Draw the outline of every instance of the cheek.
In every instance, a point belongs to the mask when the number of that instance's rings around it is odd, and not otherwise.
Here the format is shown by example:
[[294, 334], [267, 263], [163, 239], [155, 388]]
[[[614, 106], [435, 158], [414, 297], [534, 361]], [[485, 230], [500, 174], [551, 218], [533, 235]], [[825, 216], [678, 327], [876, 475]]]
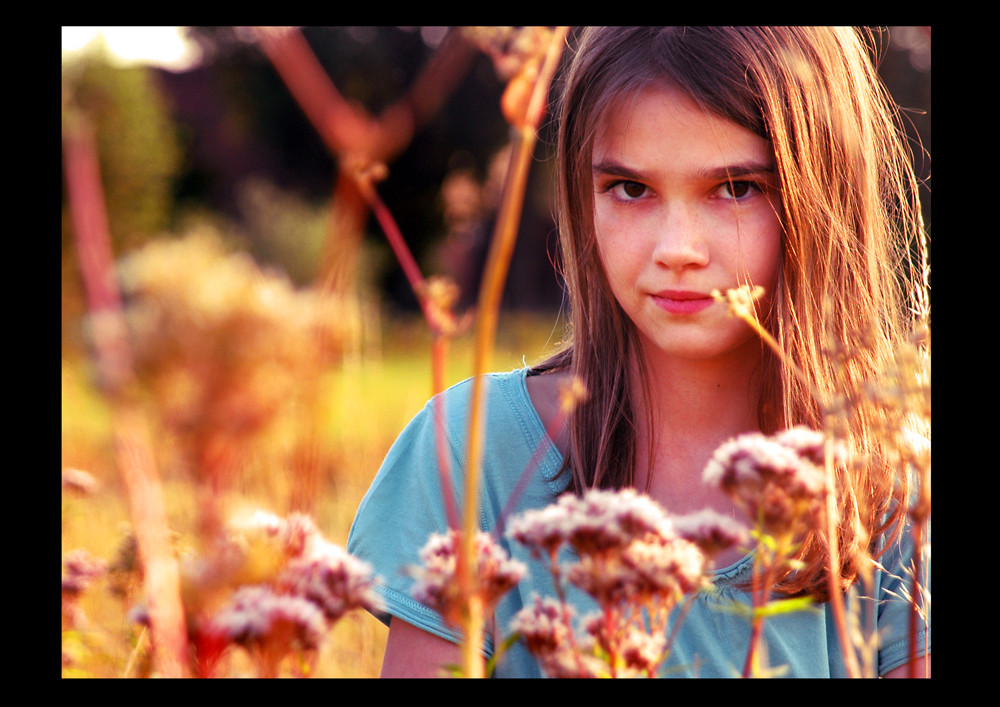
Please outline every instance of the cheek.
[[747, 272], [753, 282], [770, 290], [776, 281], [781, 264], [783, 249], [783, 240], [782, 227], [779, 220], [774, 215], [760, 219], [753, 231], [754, 236], [748, 240], [742, 250], [741, 258], [745, 264]]
[[629, 283], [634, 281], [638, 273], [641, 256], [636, 250], [635, 239], [623, 237], [620, 232], [612, 228], [601, 229], [598, 221], [596, 233], [596, 244], [599, 261], [607, 282], [617, 298], [621, 298]]

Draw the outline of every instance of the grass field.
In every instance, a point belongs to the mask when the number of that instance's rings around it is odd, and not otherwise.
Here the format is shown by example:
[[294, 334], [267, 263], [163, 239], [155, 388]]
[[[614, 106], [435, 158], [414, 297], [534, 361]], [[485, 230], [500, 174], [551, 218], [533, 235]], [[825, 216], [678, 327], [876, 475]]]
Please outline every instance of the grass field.
[[[320, 381], [301, 381], [304, 386], [321, 386], [321, 431], [323, 458], [317, 492], [309, 510], [327, 539], [344, 546], [355, 510], [396, 435], [432, 393], [430, 337], [422, 319], [382, 316], [365, 343]], [[62, 361], [62, 468], [83, 469], [100, 482], [97, 490], [84, 495], [62, 491], [62, 556], [79, 548], [112, 563], [131, 518], [114, 456], [110, 410], [89, 379], [90, 362], [80, 359]], [[141, 665], [129, 664], [137, 630], [126, 614], [139, 595], [114, 596], [106, 580], [85, 591], [80, 604], [87, 622], [63, 634], [64, 676], [120, 677], [141, 672]], [[365, 612], [353, 612], [337, 623], [324, 646], [314, 674], [324, 677], [372, 677], [378, 675], [387, 629]], [[296, 425], [295, 419], [286, 421], [250, 456], [227, 501], [233, 507], [244, 505], [283, 514], [289, 510], [289, 472], [268, 455], [268, 447], [281, 448], [280, 436]], [[501, 323], [491, 369], [510, 369], [536, 360], [559, 344], [553, 316], [506, 315]], [[194, 533], [197, 520], [197, 503], [191, 482], [173, 463], [168, 438], [156, 439], [157, 453], [170, 526], [182, 547]], [[454, 341], [449, 356], [448, 383], [457, 382], [471, 373], [471, 334]], [[238, 651], [232, 654], [231, 675], [244, 672]]]

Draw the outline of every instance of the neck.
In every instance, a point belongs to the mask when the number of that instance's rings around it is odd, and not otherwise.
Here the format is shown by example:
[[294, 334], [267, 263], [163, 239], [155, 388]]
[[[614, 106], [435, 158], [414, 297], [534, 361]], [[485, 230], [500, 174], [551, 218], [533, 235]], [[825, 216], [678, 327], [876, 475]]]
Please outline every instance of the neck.
[[[758, 403], [760, 391], [759, 358], [751, 355], [707, 361], [654, 356], [646, 358], [648, 385], [644, 395], [636, 396], [638, 420], [651, 420], [651, 429], [642, 422], [637, 431], [637, 484], [641, 489], [648, 481], [649, 487], [669, 485], [674, 488], [698, 488], [705, 463], [718, 446], [735, 435], [758, 429]], [[634, 385], [641, 386], [641, 378], [636, 368], [633, 373]]]

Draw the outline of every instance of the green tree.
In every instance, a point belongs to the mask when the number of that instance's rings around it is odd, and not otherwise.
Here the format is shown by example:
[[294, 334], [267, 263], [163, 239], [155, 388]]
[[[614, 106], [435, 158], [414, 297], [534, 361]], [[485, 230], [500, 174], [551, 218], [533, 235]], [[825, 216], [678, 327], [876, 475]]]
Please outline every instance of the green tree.
[[[112, 243], [116, 256], [129, 251], [168, 228], [172, 217], [174, 181], [181, 167], [182, 155], [179, 138], [167, 104], [156, 82], [156, 72], [144, 66], [119, 67], [111, 64], [102, 51], [96, 50], [62, 65], [64, 126], [67, 110], [80, 111], [94, 127]], [[62, 214], [62, 313], [64, 346], [76, 339], [79, 318], [83, 311], [72, 230], [64, 184]]]

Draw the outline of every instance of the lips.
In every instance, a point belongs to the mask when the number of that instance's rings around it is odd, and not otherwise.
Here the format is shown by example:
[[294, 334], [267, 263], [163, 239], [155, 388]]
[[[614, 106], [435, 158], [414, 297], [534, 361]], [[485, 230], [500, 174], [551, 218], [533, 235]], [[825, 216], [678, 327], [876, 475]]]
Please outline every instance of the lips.
[[712, 305], [715, 300], [710, 294], [690, 291], [670, 290], [665, 290], [652, 294], [653, 299], [659, 307], [672, 314], [693, 314], [701, 311]]

